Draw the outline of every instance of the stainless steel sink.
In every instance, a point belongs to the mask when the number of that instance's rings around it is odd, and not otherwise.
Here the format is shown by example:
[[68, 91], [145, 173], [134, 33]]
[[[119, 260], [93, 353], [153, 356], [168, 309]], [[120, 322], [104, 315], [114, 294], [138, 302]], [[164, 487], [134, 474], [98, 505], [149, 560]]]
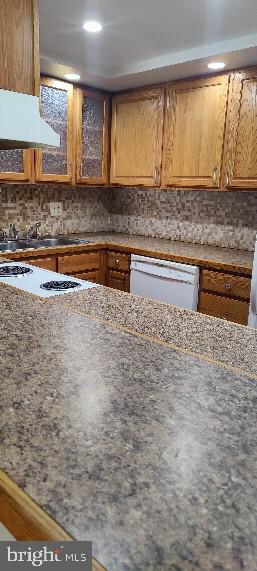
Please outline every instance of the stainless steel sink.
[[0, 242], [0, 252], [9, 252], [26, 249], [30, 247], [32, 247], [27, 244], [27, 241], [20, 240], [14, 241], [16, 240], [7, 240], [9, 241], [4, 241]]
[[82, 239], [69, 238], [63, 237], [57, 237], [55, 238], [29, 239], [12, 240], [4, 241], [0, 242], [0, 252], [14, 252], [18, 250], [36, 249], [43, 248], [49, 248], [61, 246], [77, 245], [91, 243], [93, 241]]

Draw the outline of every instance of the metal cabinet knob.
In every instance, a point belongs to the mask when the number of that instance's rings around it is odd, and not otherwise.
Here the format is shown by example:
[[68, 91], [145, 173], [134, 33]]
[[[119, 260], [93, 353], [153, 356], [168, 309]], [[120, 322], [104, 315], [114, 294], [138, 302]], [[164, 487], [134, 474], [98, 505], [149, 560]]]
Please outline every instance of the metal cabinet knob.
[[118, 266], [119, 264], [119, 259], [116, 259], [115, 262]]
[[229, 283], [225, 283], [224, 286], [225, 289], [231, 289], [231, 284]]

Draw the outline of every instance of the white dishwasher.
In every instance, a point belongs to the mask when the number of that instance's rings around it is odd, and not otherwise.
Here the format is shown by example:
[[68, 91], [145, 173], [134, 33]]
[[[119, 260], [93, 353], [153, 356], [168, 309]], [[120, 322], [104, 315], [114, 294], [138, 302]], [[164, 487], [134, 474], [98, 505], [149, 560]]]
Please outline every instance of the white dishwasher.
[[199, 267], [168, 261], [143, 256], [131, 255], [131, 271], [130, 292], [137, 295], [196, 311], [198, 303], [199, 275]]

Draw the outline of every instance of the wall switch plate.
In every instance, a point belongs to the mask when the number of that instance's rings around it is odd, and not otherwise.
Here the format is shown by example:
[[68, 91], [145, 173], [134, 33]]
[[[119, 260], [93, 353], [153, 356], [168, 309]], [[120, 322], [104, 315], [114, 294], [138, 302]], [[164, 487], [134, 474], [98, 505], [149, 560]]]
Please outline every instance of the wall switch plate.
[[49, 204], [50, 208], [50, 212], [51, 216], [55, 217], [59, 217], [62, 215], [63, 211], [63, 206], [62, 202], [50, 202]]

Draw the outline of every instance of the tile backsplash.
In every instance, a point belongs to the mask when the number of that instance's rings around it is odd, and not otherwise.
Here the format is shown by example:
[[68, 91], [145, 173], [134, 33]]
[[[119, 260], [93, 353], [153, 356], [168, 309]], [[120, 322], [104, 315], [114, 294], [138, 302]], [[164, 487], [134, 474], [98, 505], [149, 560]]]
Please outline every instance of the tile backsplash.
[[[110, 213], [112, 192], [107, 189], [95, 188], [77, 188], [44, 185], [40, 186], [11, 185], [2, 186], [2, 190], [0, 194], [0, 228], [4, 229], [8, 229], [10, 223], [17, 223], [18, 229], [22, 232], [26, 226], [31, 226], [38, 221], [42, 221], [42, 234], [55, 234], [83, 232], [91, 232], [108, 231], [111, 227], [111, 215]], [[50, 215], [49, 203], [52, 202], [62, 202], [63, 206], [63, 214], [59, 219]]]
[[233, 192], [225, 193], [201, 191], [144, 189], [116, 189], [112, 191], [112, 225], [116, 232], [123, 232], [190, 242], [246, 250], [254, 250], [255, 239], [257, 231], [257, 192]]
[[[178, 240], [202, 244], [207, 244], [246, 250], [253, 250], [257, 228], [257, 192], [239, 192], [223, 193], [203, 191], [170, 190], [123, 188], [72, 188], [68, 186], [42, 185], [38, 186], [24, 185], [3, 185], [0, 194], [0, 228], [7, 229], [10, 223], [16, 223], [21, 231], [38, 221], [42, 221], [42, 234], [49, 234], [112, 231]], [[63, 215], [59, 218], [51, 217], [49, 206], [50, 201], [63, 203]]]

